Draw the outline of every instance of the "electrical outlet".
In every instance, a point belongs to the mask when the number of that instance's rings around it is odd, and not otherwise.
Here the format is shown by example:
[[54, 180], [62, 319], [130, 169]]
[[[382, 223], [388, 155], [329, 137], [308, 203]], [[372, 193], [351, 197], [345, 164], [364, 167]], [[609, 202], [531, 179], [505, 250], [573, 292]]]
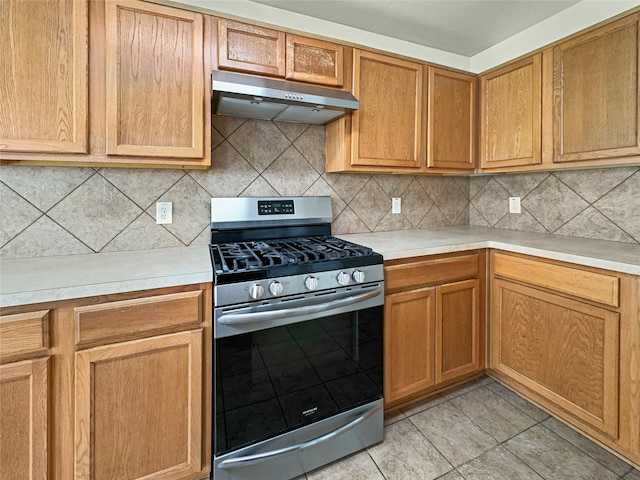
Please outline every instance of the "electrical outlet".
[[521, 214], [520, 198], [521, 197], [509, 197], [509, 213], [514, 213]]
[[172, 224], [172, 202], [156, 202], [156, 224]]
[[392, 213], [395, 214], [400, 214], [401, 212], [401, 198], [392, 198]]

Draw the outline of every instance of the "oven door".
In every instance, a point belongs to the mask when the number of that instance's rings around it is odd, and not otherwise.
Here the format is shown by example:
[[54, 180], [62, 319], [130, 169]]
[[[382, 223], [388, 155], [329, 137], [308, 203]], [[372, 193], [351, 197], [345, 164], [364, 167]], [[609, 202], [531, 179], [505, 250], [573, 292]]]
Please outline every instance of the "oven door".
[[267, 471], [277, 472], [273, 478], [289, 478], [382, 440], [383, 330], [383, 281], [354, 288], [315, 293], [258, 305], [214, 310], [214, 379], [214, 478], [251, 478], [252, 469], [262, 479]]

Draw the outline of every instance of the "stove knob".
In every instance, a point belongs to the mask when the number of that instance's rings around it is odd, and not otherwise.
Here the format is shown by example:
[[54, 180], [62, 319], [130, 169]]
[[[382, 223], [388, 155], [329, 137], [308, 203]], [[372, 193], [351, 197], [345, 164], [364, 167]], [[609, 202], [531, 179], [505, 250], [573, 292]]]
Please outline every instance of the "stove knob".
[[344, 272], [340, 272], [337, 276], [336, 279], [338, 283], [342, 286], [346, 286], [348, 285], [350, 281], [350, 277], [348, 273]]
[[365, 279], [365, 273], [359, 270], [355, 270], [352, 274], [352, 276], [353, 280], [357, 283], [363, 283]]
[[277, 281], [273, 281], [269, 286], [269, 290], [270, 292], [273, 296], [277, 296], [281, 295], [283, 290], [283, 284]]
[[252, 299], [257, 300], [261, 298], [264, 292], [264, 289], [262, 285], [256, 283], [256, 284], [252, 285], [249, 290], [249, 294]]
[[312, 276], [309, 276], [305, 278], [304, 283], [305, 287], [309, 290], [313, 291], [318, 289], [318, 283], [319, 283], [317, 278]]

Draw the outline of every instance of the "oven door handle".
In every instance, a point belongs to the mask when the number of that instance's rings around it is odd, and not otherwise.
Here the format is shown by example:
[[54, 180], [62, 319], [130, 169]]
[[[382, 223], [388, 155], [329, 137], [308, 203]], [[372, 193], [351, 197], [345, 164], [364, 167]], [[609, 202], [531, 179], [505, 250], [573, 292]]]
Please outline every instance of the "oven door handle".
[[381, 404], [376, 404], [357, 418], [342, 426], [325, 434], [302, 443], [262, 453], [229, 459], [223, 461], [218, 464], [218, 468], [227, 469], [237, 468], [255, 464], [279, 456], [291, 453], [297, 450], [301, 450], [312, 447], [335, 438], [353, 428], [373, 415], [381, 408]]
[[259, 312], [239, 313], [230, 313], [221, 315], [217, 320], [218, 323], [226, 325], [232, 325], [276, 320], [293, 316], [311, 314], [326, 311], [359, 303], [376, 297], [384, 292], [380, 288], [366, 292], [327, 302], [323, 301], [320, 303], [291, 308], [281, 308], [277, 310], [272, 310]]

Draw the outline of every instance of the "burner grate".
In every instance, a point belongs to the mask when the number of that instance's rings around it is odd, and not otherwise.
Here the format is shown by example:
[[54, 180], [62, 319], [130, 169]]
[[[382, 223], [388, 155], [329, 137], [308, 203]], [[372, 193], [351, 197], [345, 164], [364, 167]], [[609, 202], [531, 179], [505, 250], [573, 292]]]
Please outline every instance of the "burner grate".
[[330, 236], [314, 236], [312, 237], [300, 237], [257, 241], [224, 243], [215, 245], [220, 262], [219, 269], [223, 272], [237, 272], [262, 269], [277, 266], [316, 263], [347, 258], [368, 256], [373, 254], [372, 249]]

